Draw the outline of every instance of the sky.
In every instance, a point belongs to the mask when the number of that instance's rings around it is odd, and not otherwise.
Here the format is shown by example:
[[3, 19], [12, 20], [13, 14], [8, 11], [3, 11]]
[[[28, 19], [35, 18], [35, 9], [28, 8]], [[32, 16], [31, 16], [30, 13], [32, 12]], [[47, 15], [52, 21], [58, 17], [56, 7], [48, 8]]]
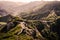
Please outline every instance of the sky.
[[[27, 2], [38, 1], [42, 1], [40, 0], [0, 0], [1, 1], [8, 1], [19, 2]], [[43, 0], [46, 1], [54, 1], [52, 0]]]
[[26, 2], [37, 1], [41, 1], [39, 0], [0, 0], [1, 1], [8, 1], [19, 2]]

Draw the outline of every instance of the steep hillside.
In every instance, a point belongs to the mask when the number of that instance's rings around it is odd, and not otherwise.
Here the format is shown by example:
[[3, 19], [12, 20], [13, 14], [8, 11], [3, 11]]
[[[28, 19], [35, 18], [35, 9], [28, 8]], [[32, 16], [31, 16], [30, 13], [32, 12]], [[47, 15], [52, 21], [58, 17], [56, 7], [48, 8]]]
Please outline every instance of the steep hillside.
[[[60, 2], [56, 1], [58, 2], [55, 1], [53, 2], [46, 2], [46, 3], [43, 7], [39, 8], [34, 11], [30, 12], [30, 14], [27, 14], [29, 15], [24, 17], [23, 15], [23, 18], [32, 19], [40, 19], [44, 17], [47, 17], [53, 9], [59, 17], [60, 13], [59, 15], [60, 11], [60, 3], [59, 5]], [[40, 5], [41, 6], [36, 6], [38, 7], [42, 6]]]
[[[54, 1], [54, 2], [44, 2], [44, 1], [41, 2], [41, 1], [38, 2], [39, 1], [31, 2], [31, 3], [27, 3], [26, 5], [25, 3], [15, 3], [15, 2], [0, 2], [0, 10], [4, 11], [4, 12], [2, 12], [0, 14], [5, 15], [5, 13], [7, 14], [11, 14], [15, 16], [19, 16], [24, 18], [27, 18], [28, 17], [29, 18], [29, 17], [33, 17], [29, 19], [36, 19], [36, 18], [38, 19], [43, 17], [46, 17], [52, 10], [55, 10], [55, 11], [57, 15], [60, 15], [59, 13], [60, 13], [59, 11], [60, 10], [59, 7], [60, 7], [60, 4], [59, 4], [60, 2], [57, 1], [58, 2]], [[57, 10], [58, 12], [56, 12]], [[20, 5], [20, 4], [22, 4]], [[4, 11], [4, 10], [6, 10]], [[5, 12], [5, 11], [7, 11]], [[34, 5], [35, 4], [35, 5]], [[7, 13], [6, 13], [7, 12]]]

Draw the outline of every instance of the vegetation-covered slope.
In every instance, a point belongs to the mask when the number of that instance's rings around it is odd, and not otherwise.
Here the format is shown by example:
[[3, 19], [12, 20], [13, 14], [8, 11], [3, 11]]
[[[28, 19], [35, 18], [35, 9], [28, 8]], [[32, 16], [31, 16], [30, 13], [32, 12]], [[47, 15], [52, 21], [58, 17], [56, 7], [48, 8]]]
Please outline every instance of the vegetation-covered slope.
[[[60, 35], [59, 31], [60, 32], [59, 30], [60, 30], [59, 27], [60, 18], [58, 16], [56, 16], [56, 19], [54, 19], [55, 17], [54, 16], [55, 16], [55, 13], [53, 17], [52, 14], [50, 14], [51, 16], [49, 17], [49, 14], [47, 20], [46, 18], [43, 18], [44, 20], [26, 20], [26, 19], [22, 19], [18, 17], [14, 17], [12, 16], [11, 20], [9, 20], [5, 22], [3, 21], [0, 22], [0, 40], [59, 40], [59, 38], [60, 36], [59, 35]], [[51, 18], [53, 18], [54, 21], [51, 21], [52, 19]], [[3, 17], [1, 17], [2, 19]], [[1, 22], [3, 22], [2, 24]], [[51, 16], [52, 16], [52, 17]], [[8, 17], [9, 18], [9, 17]], [[49, 19], [50, 18], [50, 19]]]

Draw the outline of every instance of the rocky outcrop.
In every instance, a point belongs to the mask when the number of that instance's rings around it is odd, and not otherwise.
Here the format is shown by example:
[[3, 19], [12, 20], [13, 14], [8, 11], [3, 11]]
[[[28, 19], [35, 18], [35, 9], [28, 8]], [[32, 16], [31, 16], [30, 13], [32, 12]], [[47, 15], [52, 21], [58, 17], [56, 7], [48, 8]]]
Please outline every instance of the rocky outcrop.
[[39, 35], [41, 39], [45, 39], [44, 38], [38, 30], [37, 28], [31, 29], [27, 27], [27, 23], [23, 22], [20, 22], [21, 31], [16, 34], [19, 35], [23, 33], [24, 33], [34, 38], [34, 39], [38, 39], [37, 35], [38, 37]]

